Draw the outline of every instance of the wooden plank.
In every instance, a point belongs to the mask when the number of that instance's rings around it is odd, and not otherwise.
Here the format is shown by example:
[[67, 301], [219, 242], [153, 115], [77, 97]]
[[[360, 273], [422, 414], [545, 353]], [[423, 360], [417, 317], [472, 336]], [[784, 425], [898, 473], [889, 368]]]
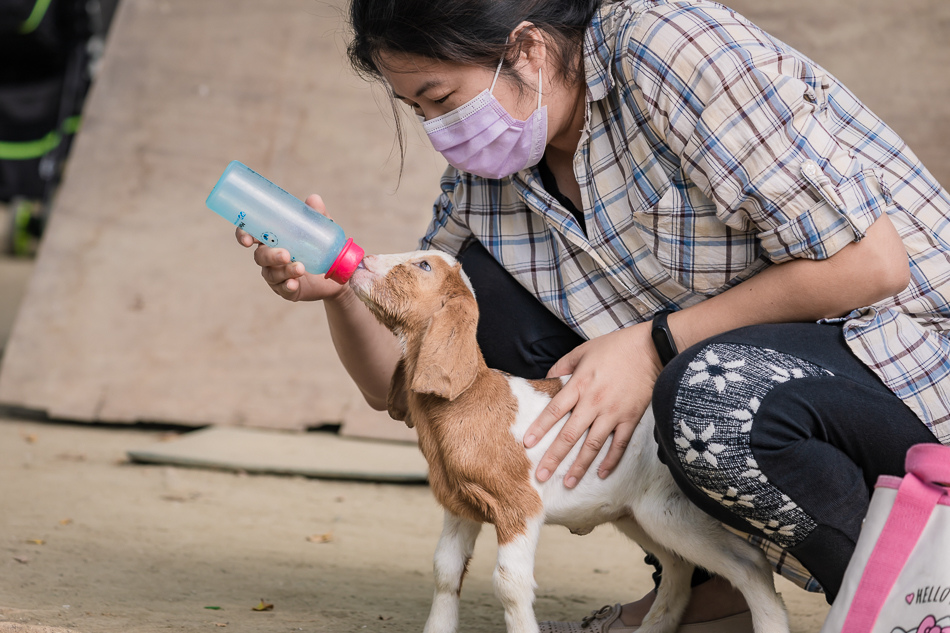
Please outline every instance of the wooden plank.
[[327, 433], [292, 433], [271, 430], [211, 427], [185, 434], [171, 441], [155, 443], [128, 451], [129, 458], [136, 462], [205, 468], [263, 474], [295, 475], [318, 478], [398, 483], [423, 483], [427, 481], [427, 464], [419, 450], [411, 446], [397, 446], [338, 437]]
[[361, 401], [354, 401], [352, 406], [344, 412], [344, 423], [341, 429], [341, 435], [345, 437], [417, 443], [416, 431], [407, 427], [404, 422], [390, 419], [387, 414], [374, 411]]
[[388, 415], [369, 411], [334, 355], [320, 304], [291, 304], [275, 296], [260, 279], [250, 253], [236, 245], [231, 226], [204, 207], [205, 198], [230, 159], [242, 160], [298, 196], [321, 192], [336, 220], [369, 252], [411, 251], [427, 223], [444, 164], [418, 133], [410, 133], [407, 164], [397, 191], [399, 161], [386, 96], [349, 72], [344, 60], [339, 6], [302, 0], [161, 0], [124, 0], [116, 17], [101, 70], [85, 109], [83, 128], [77, 139], [27, 293], [5, 355], [0, 381], [0, 403], [45, 411], [55, 418], [117, 422], [145, 421], [297, 428], [343, 420], [347, 410], [364, 407], [360, 415], [393, 427]]

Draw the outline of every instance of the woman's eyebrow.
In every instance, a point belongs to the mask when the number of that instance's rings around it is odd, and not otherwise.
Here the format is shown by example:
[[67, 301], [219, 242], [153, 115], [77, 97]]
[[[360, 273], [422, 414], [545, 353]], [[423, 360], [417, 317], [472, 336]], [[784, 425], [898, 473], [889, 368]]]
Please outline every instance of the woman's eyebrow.
[[[412, 98], [417, 98], [430, 89], [437, 86], [443, 84], [442, 80], [438, 79], [430, 79], [423, 83], [417, 90]], [[395, 98], [400, 99], [407, 99], [400, 95], [393, 90], [392, 94]]]

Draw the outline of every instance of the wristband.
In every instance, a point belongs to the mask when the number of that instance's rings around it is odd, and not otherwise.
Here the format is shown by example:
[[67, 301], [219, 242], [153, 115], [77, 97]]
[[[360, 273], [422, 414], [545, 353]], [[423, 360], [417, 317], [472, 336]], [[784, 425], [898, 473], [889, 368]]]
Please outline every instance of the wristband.
[[666, 366], [678, 353], [674, 339], [667, 323], [667, 319], [672, 310], [664, 310], [659, 312], [653, 317], [651, 335], [654, 345], [662, 365]]

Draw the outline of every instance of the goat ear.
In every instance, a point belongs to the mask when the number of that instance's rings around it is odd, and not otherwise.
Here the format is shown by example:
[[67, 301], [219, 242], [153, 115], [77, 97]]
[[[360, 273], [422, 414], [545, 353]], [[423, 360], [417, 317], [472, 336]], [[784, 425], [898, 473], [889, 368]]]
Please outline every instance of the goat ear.
[[477, 375], [479, 364], [479, 353], [476, 340], [477, 310], [473, 297], [461, 295], [449, 300], [432, 318], [423, 340], [411, 386], [412, 391], [419, 393], [430, 393], [452, 401], [472, 385]]
[[409, 418], [408, 413], [407, 381], [405, 367], [405, 359], [401, 357], [395, 368], [387, 398], [387, 409], [391, 419], [404, 421], [409, 428], [413, 428], [414, 424]]

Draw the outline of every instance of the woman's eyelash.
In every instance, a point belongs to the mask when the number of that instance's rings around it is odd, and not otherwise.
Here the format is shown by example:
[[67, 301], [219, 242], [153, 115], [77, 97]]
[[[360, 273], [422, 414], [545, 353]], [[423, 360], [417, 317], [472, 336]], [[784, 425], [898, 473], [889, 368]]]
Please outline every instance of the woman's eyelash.
[[[404, 103], [409, 106], [412, 111], [418, 115], [423, 115], [422, 110], [420, 105], [409, 101], [404, 99], [400, 99]], [[454, 93], [450, 93], [438, 99], [432, 99], [433, 103], [439, 104], [443, 104]]]

